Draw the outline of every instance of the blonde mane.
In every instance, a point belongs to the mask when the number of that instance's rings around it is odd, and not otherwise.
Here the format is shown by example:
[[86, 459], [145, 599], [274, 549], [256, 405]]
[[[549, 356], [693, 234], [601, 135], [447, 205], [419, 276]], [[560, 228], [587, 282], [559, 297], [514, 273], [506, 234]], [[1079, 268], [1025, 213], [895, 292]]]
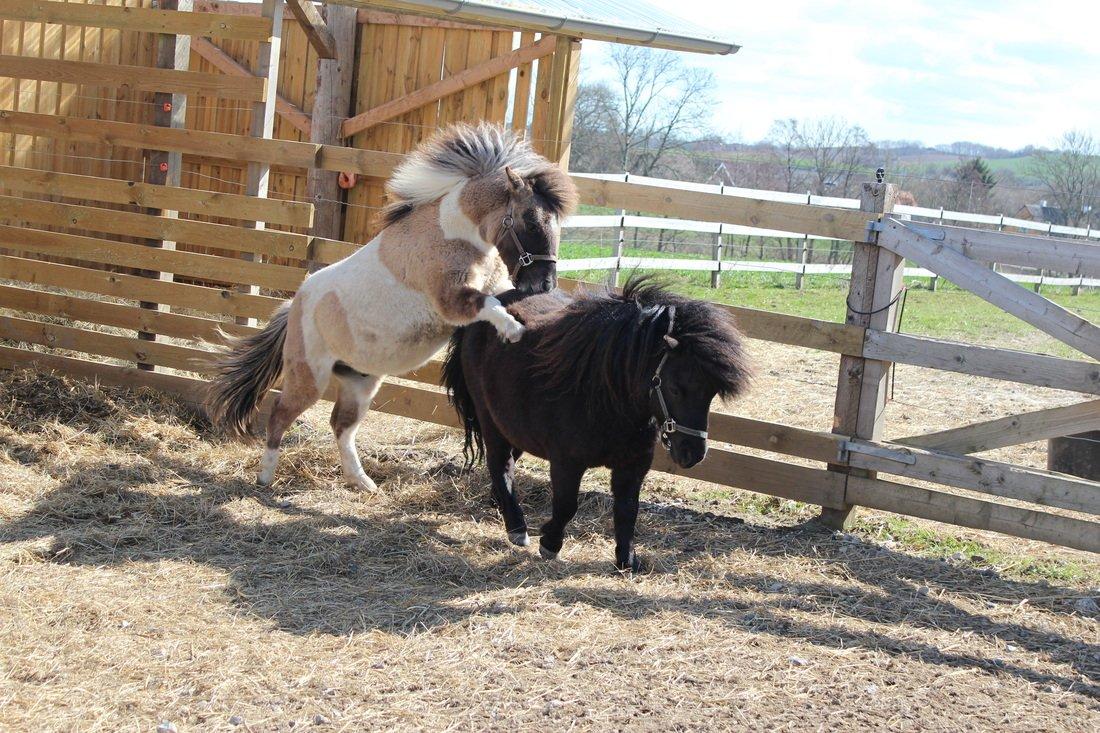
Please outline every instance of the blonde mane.
[[[386, 226], [402, 218], [418, 206], [436, 201], [449, 193], [468, 180], [509, 168], [523, 179], [542, 178], [553, 180], [564, 175], [555, 165], [533, 150], [529, 144], [501, 126], [482, 122], [476, 125], [460, 123], [449, 126], [421, 145], [396, 168], [386, 186], [389, 201], [382, 214]], [[553, 202], [554, 208], [571, 209], [568, 201]]]

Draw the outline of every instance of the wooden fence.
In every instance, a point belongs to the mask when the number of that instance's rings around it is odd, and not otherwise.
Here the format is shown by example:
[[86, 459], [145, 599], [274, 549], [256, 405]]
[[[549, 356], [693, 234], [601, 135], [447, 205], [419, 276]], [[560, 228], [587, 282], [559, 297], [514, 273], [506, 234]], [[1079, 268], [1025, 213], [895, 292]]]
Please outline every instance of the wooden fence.
[[[901, 363], [1100, 396], [1100, 333], [1094, 325], [1005, 279], [983, 264], [990, 261], [1098, 276], [1100, 249], [1087, 243], [908, 222], [892, 216], [892, 186], [866, 183], [858, 210], [577, 177], [583, 202], [606, 207], [845, 239], [855, 242], [849, 318], [843, 324], [731, 306], [748, 337], [840, 354], [833, 432], [805, 430], [739, 415], [712, 414], [711, 435], [718, 444], [703, 463], [684, 473], [660, 456], [658, 469], [819, 505], [826, 521], [839, 525], [855, 505], [1100, 552], [1100, 485], [1065, 475], [973, 457], [977, 452], [1100, 427], [1100, 399], [893, 441], [881, 440], [889, 364]], [[31, 366], [107, 383], [152, 387], [200, 400], [207, 353], [199, 342], [215, 338], [218, 328], [248, 334], [282, 301], [259, 290], [293, 291], [311, 267], [333, 262], [354, 251], [356, 245], [299, 231], [270, 230], [268, 224], [305, 229], [313, 213], [312, 204], [263, 198], [271, 165], [383, 177], [402, 159], [396, 153], [272, 138], [270, 128], [232, 134], [17, 109], [0, 110], [0, 135], [29, 137], [56, 147], [107, 144], [123, 154], [197, 155], [245, 170], [253, 196], [198, 190], [187, 186], [10, 164], [0, 169], [0, 248], [0, 368]], [[1080, 351], [1088, 358], [1066, 359], [895, 333], [896, 303], [906, 259], [941, 275]], [[168, 10], [116, 13], [107, 8], [27, 0], [0, 0], [0, 17], [30, 22], [42, 19], [191, 32], [198, 19]], [[375, 409], [447, 425], [458, 423], [436, 384], [439, 364], [433, 362], [407, 377], [424, 386], [385, 385]], [[276, 19], [243, 15], [202, 18], [200, 32], [244, 37], [262, 46]], [[220, 77], [193, 77], [194, 72], [167, 68], [156, 84], [214, 86]], [[270, 83], [251, 114], [271, 121], [275, 101]], [[217, 250], [191, 251], [172, 247], [176, 243], [217, 244]], [[223, 87], [229, 95], [252, 95], [255, 85]], [[738, 446], [767, 451], [773, 458], [744, 454]], [[783, 457], [796, 457], [812, 465], [795, 465]], [[64, 200], [33, 199], [45, 193]], [[187, 220], [191, 213], [213, 220]]]

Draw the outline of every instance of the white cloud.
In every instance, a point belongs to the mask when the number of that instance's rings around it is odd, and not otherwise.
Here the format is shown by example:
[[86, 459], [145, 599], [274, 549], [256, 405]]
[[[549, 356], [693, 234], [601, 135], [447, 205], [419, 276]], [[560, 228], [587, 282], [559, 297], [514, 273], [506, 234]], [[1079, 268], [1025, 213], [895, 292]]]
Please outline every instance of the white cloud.
[[[1100, 106], [1096, 98], [1100, 51], [1094, 35], [1100, 24], [1100, 4], [1053, 0], [1039, 6], [1020, 0], [1002, 2], [909, 0], [901, 3], [843, 2], [839, 0], [774, 0], [764, 3], [733, 3], [728, 0], [649, 0], [653, 3], [743, 45], [739, 54], [722, 57], [693, 56], [684, 60], [711, 69], [719, 82], [713, 124], [719, 130], [752, 141], [764, 135], [774, 119], [840, 116], [863, 126], [874, 139], [919, 139], [931, 144], [967, 139], [1007, 147], [1051, 143], [1067, 128], [1083, 128], [1100, 134]], [[598, 74], [604, 50], [587, 41], [591, 73]]]

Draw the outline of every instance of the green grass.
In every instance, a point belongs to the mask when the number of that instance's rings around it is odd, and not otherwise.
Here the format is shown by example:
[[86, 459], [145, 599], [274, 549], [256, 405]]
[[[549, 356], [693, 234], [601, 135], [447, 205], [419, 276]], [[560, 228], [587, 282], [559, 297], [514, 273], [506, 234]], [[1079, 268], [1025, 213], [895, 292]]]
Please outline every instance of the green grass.
[[[970, 293], [941, 280], [939, 289], [932, 293], [925, 278], [911, 278], [906, 281], [908, 288], [901, 327], [904, 332], [934, 337], [1048, 353], [1068, 357], [1079, 356], [1073, 349], [1047, 337], [1033, 327]], [[848, 279], [843, 276], [812, 276], [807, 278], [805, 290], [800, 291], [794, 288], [794, 275], [790, 273], [723, 273], [720, 288], [710, 288], [710, 273], [661, 271], [654, 273], [685, 295], [717, 302], [837, 322], [844, 321]], [[1069, 288], [1044, 287], [1042, 295], [1090, 320], [1096, 320], [1100, 311], [1100, 292], [1085, 289], [1079, 296], [1071, 296]], [[610, 256], [609, 247], [584, 243], [562, 243], [563, 259]], [[703, 254], [657, 252], [650, 250], [627, 250], [624, 254], [649, 257], [704, 258]], [[593, 282], [604, 281], [608, 273], [599, 270], [567, 274], [572, 278]]]

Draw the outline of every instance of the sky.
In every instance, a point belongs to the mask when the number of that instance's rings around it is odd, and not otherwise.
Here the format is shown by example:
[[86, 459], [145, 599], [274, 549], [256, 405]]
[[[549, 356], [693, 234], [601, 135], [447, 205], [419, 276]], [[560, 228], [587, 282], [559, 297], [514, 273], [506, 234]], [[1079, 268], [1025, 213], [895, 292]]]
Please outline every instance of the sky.
[[[1027, 145], [1052, 146], [1066, 129], [1082, 129], [1100, 135], [1100, 4], [1089, 0], [1048, 0], [1042, 3], [1005, 0], [1001, 2], [909, 0], [871, 3], [860, 0], [769, 0], [763, 3], [728, 0], [648, 0], [651, 4], [712, 30], [715, 36], [741, 44], [740, 52], [726, 56], [684, 55], [684, 63], [710, 68], [718, 82], [712, 128], [737, 140], [751, 143], [763, 138], [774, 119], [838, 116], [863, 127], [873, 140], [918, 140], [930, 145], [966, 140], [1012, 149]], [[582, 81], [600, 78], [606, 65], [607, 44], [584, 42]]]

